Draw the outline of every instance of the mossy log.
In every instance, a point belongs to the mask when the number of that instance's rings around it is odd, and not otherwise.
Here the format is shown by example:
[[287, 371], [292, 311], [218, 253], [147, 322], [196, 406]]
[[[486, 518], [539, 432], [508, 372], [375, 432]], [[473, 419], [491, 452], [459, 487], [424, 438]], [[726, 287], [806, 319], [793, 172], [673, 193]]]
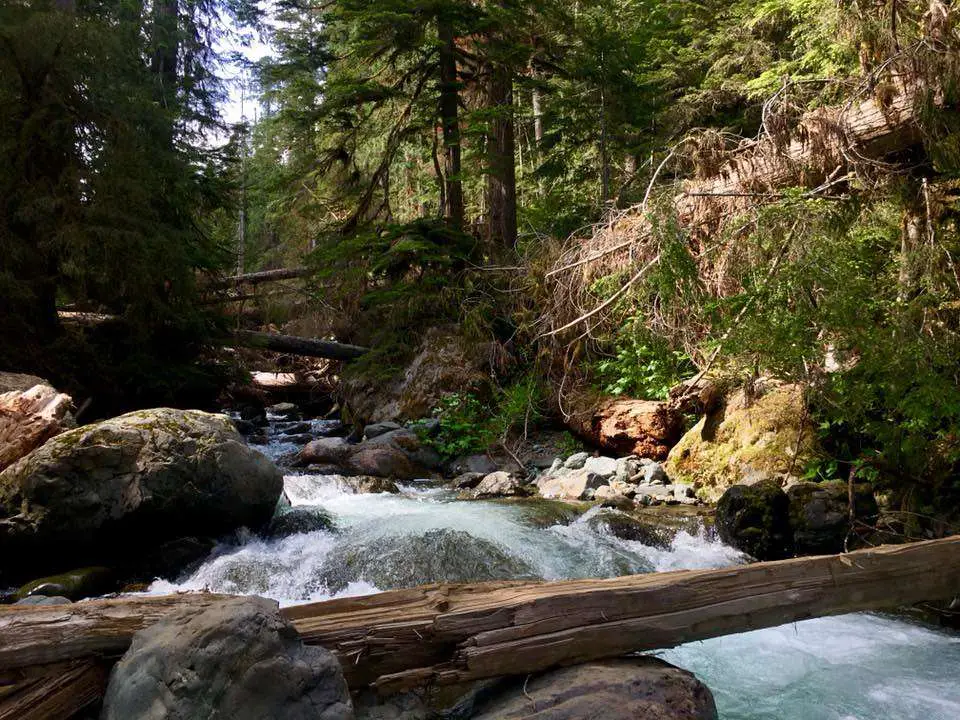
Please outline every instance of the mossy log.
[[296, 267], [262, 271], [226, 277], [216, 279], [206, 283], [205, 287], [211, 289], [233, 287], [239, 285], [255, 285], [305, 277], [314, 272], [308, 267]]
[[[606, 579], [543, 583], [507, 582], [466, 585], [437, 585], [293, 607], [284, 610], [306, 643], [326, 646], [339, 656], [351, 689], [371, 687], [387, 692], [428, 684], [448, 684], [503, 675], [522, 675], [551, 668], [781, 624], [819, 616], [892, 607], [952, 596], [960, 592], [960, 535], [944, 539], [858, 551], [842, 555], [801, 558], [720, 569], [671, 572]], [[118, 657], [128, 647], [135, 632], [178, 608], [199, 608], [223, 599], [207, 593], [174, 596], [122, 598], [64, 606], [0, 608], [0, 718], [8, 717], [12, 706], [25, 714], [24, 693], [36, 693], [33, 703], [47, 702], [47, 695], [37, 691], [36, 673], [55, 663], [86, 663]], [[77, 702], [89, 696], [89, 682], [77, 682]], [[31, 679], [9, 685], [18, 671]], [[51, 693], [63, 685], [50, 681]]]

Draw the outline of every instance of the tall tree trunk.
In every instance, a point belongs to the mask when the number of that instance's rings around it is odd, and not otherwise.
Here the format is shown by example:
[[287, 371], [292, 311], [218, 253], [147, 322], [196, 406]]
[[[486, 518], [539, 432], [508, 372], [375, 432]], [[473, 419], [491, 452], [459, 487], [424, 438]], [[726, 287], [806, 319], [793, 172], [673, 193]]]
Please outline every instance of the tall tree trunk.
[[455, 38], [452, 25], [446, 19], [438, 18], [438, 27], [440, 70], [440, 112], [442, 125], [444, 152], [444, 216], [457, 226], [462, 226], [464, 219], [464, 202], [461, 178], [461, 153], [459, 119], [458, 120], [459, 98]]
[[494, 242], [510, 247], [515, 245], [517, 237], [515, 146], [513, 107], [513, 78], [509, 67], [497, 63], [492, 70], [488, 93], [488, 105], [495, 113], [491, 121], [487, 147], [488, 236]]
[[[155, 97], [158, 103], [169, 113], [175, 112], [176, 107], [178, 83], [179, 30], [178, 21], [178, 0], [156, 0], [153, 6], [152, 29], [152, 46], [151, 69], [156, 87]], [[172, 146], [174, 134], [172, 119], [165, 131], [168, 136], [164, 139]]]

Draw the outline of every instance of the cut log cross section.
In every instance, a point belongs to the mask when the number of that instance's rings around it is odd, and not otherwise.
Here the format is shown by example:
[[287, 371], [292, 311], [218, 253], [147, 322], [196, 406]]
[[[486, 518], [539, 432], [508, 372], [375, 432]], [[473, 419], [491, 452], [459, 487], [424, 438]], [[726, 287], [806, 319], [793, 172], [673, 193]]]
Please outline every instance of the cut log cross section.
[[[509, 582], [462, 585], [437, 585], [287, 608], [283, 611], [307, 643], [321, 645], [337, 653], [352, 690], [373, 687], [386, 693], [428, 684], [447, 684], [511, 674], [527, 674], [551, 668], [828, 615], [886, 608], [960, 595], [960, 535], [944, 539], [864, 550], [842, 555], [801, 558], [720, 569], [671, 572], [607, 579], [545, 583]], [[69, 606], [0, 608], [0, 717], [31, 717], [24, 704], [27, 692], [32, 706], [55, 701], [59, 707], [69, 704], [65, 692], [74, 687], [79, 701], [88, 702], [98, 671], [94, 664], [122, 655], [135, 632], [177, 609], [199, 609], [221, 600], [217, 595], [189, 595], [127, 598], [87, 602]], [[55, 674], [66, 667], [74, 678], [48, 684], [56, 699], [39, 692], [37, 678]]]

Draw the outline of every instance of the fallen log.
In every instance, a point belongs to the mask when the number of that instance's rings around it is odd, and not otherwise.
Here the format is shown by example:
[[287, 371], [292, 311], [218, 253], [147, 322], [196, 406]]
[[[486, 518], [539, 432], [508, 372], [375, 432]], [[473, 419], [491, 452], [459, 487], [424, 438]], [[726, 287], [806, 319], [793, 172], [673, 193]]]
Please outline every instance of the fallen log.
[[353, 360], [368, 352], [368, 348], [325, 340], [253, 331], [240, 330], [235, 332], [223, 343], [228, 345], [263, 349], [283, 353], [337, 360]]
[[[772, 626], [819, 616], [892, 607], [952, 596], [960, 592], [960, 535], [945, 539], [858, 551], [844, 555], [801, 558], [720, 569], [671, 572], [608, 579], [542, 583], [519, 582], [429, 586], [287, 608], [283, 612], [308, 644], [324, 645], [338, 655], [352, 690], [371, 686], [386, 692], [432, 683], [445, 684], [512, 674], [528, 674], [549, 668]], [[0, 608], [0, 677], [30, 666], [118, 657], [130, 643], [134, 633], [177, 608], [199, 608], [222, 600], [221, 595], [189, 595], [126, 598], [86, 602], [69, 606]], [[0, 718], [8, 700], [0, 693]]]
[[298, 267], [294, 268], [284, 268], [237, 275], [228, 277], [214, 279], [205, 284], [208, 289], [227, 288], [239, 285], [253, 285], [299, 278], [309, 276], [313, 271], [306, 267]]

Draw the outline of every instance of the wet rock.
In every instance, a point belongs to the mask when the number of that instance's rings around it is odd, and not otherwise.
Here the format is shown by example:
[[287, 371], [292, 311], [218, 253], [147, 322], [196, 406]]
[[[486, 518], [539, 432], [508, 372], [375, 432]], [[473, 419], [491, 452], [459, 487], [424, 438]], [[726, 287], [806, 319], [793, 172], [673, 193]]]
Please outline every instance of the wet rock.
[[[613, 495], [612, 497], [601, 499], [601, 507], [614, 509], [626, 512], [632, 511], [636, 506], [634, 500], [623, 495]], [[598, 499], [595, 495], [595, 499]]]
[[729, 486], [765, 479], [779, 479], [800, 468], [814, 455], [816, 447], [815, 434], [810, 426], [802, 389], [799, 385], [786, 385], [773, 381], [757, 382], [757, 388], [749, 395], [741, 389], [694, 426], [671, 451], [666, 468], [669, 475], [676, 480], [694, 484], [700, 496], [709, 501], [716, 501]]
[[348, 471], [359, 475], [374, 476], [404, 480], [412, 480], [422, 475], [408, 454], [402, 449], [386, 444], [375, 446], [364, 444], [353, 450], [343, 466]]
[[531, 494], [531, 489], [523, 483], [521, 479], [514, 474], [503, 471], [498, 471], [486, 475], [471, 494], [475, 498], [504, 497], [524, 496]]
[[509, 686], [479, 704], [472, 716], [473, 720], [583, 720], [590, 718], [613, 720], [716, 720], [718, 716], [712, 693], [693, 674], [652, 657], [636, 657], [616, 660], [598, 661], [552, 671], [538, 676], [518, 679]]
[[792, 531], [790, 524], [788, 497], [775, 481], [765, 480], [752, 485], [734, 485], [727, 490], [718, 502], [716, 510], [716, 525], [720, 538], [725, 542], [760, 560], [776, 560], [790, 556], [793, 550]]
[[[843, 552], [850, 528], [848, 493], [848, 484], [841, 480], [821, 483], [801, 482], [790, 486], [786, 491], [789, 502], [790, 521], [793, 529], [794, 549], [797, 554], [830, 554]], [[877, 503], [870, 485], [866, 483], [857, 483], [854, 487], [854, 512], [856, 518], [872, 521], [878, 513]], [[851, 540], [856, 542], [856, 535], [850, 535]]]
[[353, 712], [349, 692], [336, 656], [322, 648], [303, 645], [295, 629], [280, 614], [275, 602], [259, 598], [230, 598], [204, 611], [178, 611], [136, 634], [128, 651], [113, 669], [103, 702], [102, 720], [168, 720], [174, 718], [231, 718], [235, 720], [352, 720]]
[[573, 431], [604, 450], [619, 455], [632, 455], [660, 460], [665, 459], [672, 446], [680, 439], [683, 429], [683, 415], [663, 402], [622, 398], [611, 398], [598, 403], [592, 400], [584, 400], [590, 405], [585, 411], [572, 413], [570, 423]]
[[384, 422], [368, 424], [364, 429], [364, 439], [369, 440], [393, 431], [400, 430], [402, 426], [397, 423], [389, 421]]
[[3, 570], [13, 576], [62, 571], [64, 567], [95, 564], [121, 565], [135, 560], [165, 542], [182, 537], [215, 537], [243, 526], [258, 529], [269, 521], [282, 491], [283, 475], [270, 460], [248, 447], [227, 417], [194, 411], [157, 409], [137, 412], [62, 433], [0, 473], [0, 519], [0, 556], [4, 557]]
[[451, 483], [453, 488], [463, 490], [468, 490], [476, 488], [484, 478], [486, 476], [484, 473], [476, 472], [466, 472], [456, 477]]
[[295, 404], [287, 402], [282, 402], [271, 406], [267, 409], [270, 413], [276, 416], [290, 420], [297, 420], [302, 416], [299, 408]]
[[37, 579], [23, 585], [15, 594], [16, 600], [22, 600], [31, 596], [64, 597], [70, 601], [74, 601], [105, 594], [115, 589], [115, 577], [113, 572], [107, 568], [101, 567], [89, 567], [74, 570], [54, 576]]
[[71, 397], [56, 391], [52, 386], [42, 382], [24, 390], [13, 390], [0, 394], [0, 471], [39, 447], [51, 438], [75, 426], [75, 422], [72, 413], [74, 409]]
[[211, 553], [217, 542], [210, 537], [184, 537], [165, 542], [146, 552], [132, 565], [123, 568], [124, 574], [129, 579], [138, 579], [148, 582], [158, 578], [174, 579], [190, 571]]
[[22, 606], [51, 606], [72, 604], [72, 601], [68, 598], [61, 596], [32, 595], [16, 601], [14, 604]]
[[312, 433], [312, 423], [305, 421], [301, 421], [299, 422], [294, 422], [278, 424], [277, 428], [280, 434], [287, 436], [293, 436]]
[[523, 560], [513, 557], [494, 543], [474, 537], [466, 532], [439, 528], [420, 535], [382, 536], [371, 541], [342, 546], [335, 555], [327, 559], [320, 571], [316, 583], [332, 592], [342, 591], [350, 582], [367, 581], [382, 589], [405, 588], [430, 583], [454, 583], [509, 579], [536, 579], [536, 574]]
[[528, 526], [540, 529], [561, 525], [569, 525], [588, 509], [588, 505], [533, 497], [528, 498], [513, 498], [500, 500], [500, 502], [517, 506], [522, 509], [522, 523]]
[[272, 519], [265, 532], [266, 536], [273, 539], [285, 538], [293, 535], [321, 531], [331, 532], [336, 529], [332, 516], [324, 510], [317, 508], [308, 509], [297, 507], [277, 515]]
[[590, 518], [588, 522], [592, 528], [604, 530], [615, 537], [623, 540], [639, 542], [647, 546], [665, 550], [669, 549], [677, 531], [637, 519], [626, 513], [609, 510], [604, 510]]
[[398, 494], [400, 490], [396, 483], [391, 479], [385, 477], [365, 476], [347, 476], [339, 478], [338, 484], [342, 489], [346, 489], [356, 494], [376, 494], [383, 493]]
[[322, 465], [340, 465], [351, 453], [354, 447], [343, 437], [328, 437], [314, 440], [302, 448], [295, 461], [296, 466], [306, 466], [315, 464]]

